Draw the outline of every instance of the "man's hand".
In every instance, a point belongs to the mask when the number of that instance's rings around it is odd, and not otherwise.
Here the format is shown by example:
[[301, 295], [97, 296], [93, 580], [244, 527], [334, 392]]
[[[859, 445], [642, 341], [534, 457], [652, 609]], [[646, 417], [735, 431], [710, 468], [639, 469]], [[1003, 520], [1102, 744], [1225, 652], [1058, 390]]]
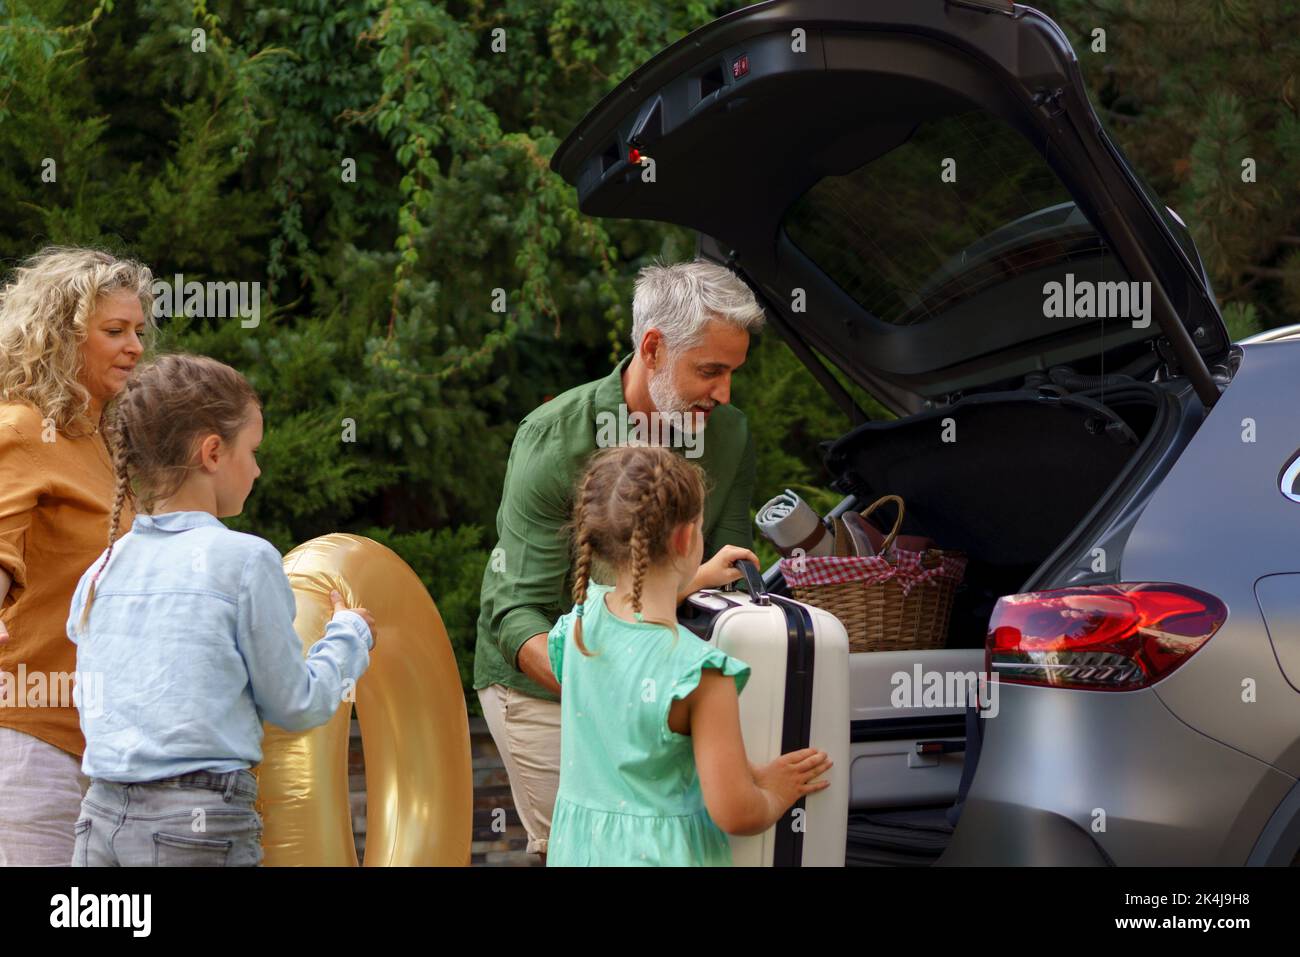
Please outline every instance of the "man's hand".
[[548, 633], [539, 633], [529, 638], [520, 649], [517, 658], [517, 668], [538, 684], [557, 694], [561, 694], [561, 687], [555, 677], [550, 665], [548, 649]]

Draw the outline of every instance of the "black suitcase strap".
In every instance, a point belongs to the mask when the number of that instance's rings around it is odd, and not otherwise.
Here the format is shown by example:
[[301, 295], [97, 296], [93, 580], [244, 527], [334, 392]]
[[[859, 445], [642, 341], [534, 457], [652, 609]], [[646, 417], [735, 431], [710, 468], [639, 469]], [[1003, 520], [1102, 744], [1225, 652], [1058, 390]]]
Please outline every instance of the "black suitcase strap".
[[[811, 734], [815, 647], [813, 621], [807, 609], [796, 602], [771, 595], [771, 602], [781, 608], [785, 616], [787, 627], [787, 661], [781, 750], [783, 754], [809, 747]], [[806, 797], [801, 797], [776, 825], [774, 866], [802, 866], [803, 837], [806, 826]]]

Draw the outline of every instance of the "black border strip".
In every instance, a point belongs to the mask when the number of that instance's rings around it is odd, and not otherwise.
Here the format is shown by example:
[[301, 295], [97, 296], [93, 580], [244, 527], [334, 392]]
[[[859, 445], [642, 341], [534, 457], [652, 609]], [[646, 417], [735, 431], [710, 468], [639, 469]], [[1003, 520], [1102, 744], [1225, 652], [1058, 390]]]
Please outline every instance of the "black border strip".
[[860, 719], [851, 721], [851, 743], [930, 737], [966, 737], [965, 714], [955, 714], [948, 716], [924, 716], [881, 719]]
[[[808, 747], [810, 742], [814, 672], [814, 629], [810, 614], [802, 605], [789, 600], [772, 597], [772, 604], [781, 608], [787, 622], [787, 656], [781, 754]], [[802, 867], [803, 845], [803, 829], [794, 828], [795, 811], [806, 811], [806, 798], [801, 797], [776, 825], [773, 866]]]

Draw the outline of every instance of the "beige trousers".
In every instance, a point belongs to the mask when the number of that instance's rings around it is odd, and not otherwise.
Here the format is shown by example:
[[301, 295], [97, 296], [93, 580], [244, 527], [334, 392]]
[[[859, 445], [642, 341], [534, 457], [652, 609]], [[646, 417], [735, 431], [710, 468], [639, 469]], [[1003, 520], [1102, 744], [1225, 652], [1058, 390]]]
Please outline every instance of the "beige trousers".
[[560, 703], [531, 696], [499, 684], [477, 690], [486, 722], [503, 760], [508, 776], [515, 808], [529, 836], [526, 852], [546, 854], [551, 822], [559, 781], [560, 753]]

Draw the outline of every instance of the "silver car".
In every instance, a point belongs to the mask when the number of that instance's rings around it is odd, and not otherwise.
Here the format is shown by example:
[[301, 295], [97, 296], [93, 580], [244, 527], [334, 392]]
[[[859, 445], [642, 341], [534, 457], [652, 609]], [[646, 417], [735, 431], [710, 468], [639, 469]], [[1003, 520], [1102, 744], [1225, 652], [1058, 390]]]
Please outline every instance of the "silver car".
[[[851, 864], [1295, 864], [1300, 841], [1300, 340], [1280, 332], [1233, 344], [1186, 225], [1155, 197], [1097, 120], [1067, 37], [1041, 12], [997, 0], [773, 0], [728, 15], [684, 38], [641, 66], [591, 110], [556, 152], [551, 166], [574, 186], [585, 214], [676, 223], [699, 231], [700, 254], [728, 265], [754, 287], [778, 332], [848, 415], [852, 430], [825, 445], [830, 479], [852, 509], [892, 492], [908, 503], [903, 532], [926, 535], [969, 558], [942, 649], [853, 655]], [[995, 678], [979, 705], [914, 686], [980, 671]], [[827, 368], [829, 363], [899, 416], [872, 423]]]

